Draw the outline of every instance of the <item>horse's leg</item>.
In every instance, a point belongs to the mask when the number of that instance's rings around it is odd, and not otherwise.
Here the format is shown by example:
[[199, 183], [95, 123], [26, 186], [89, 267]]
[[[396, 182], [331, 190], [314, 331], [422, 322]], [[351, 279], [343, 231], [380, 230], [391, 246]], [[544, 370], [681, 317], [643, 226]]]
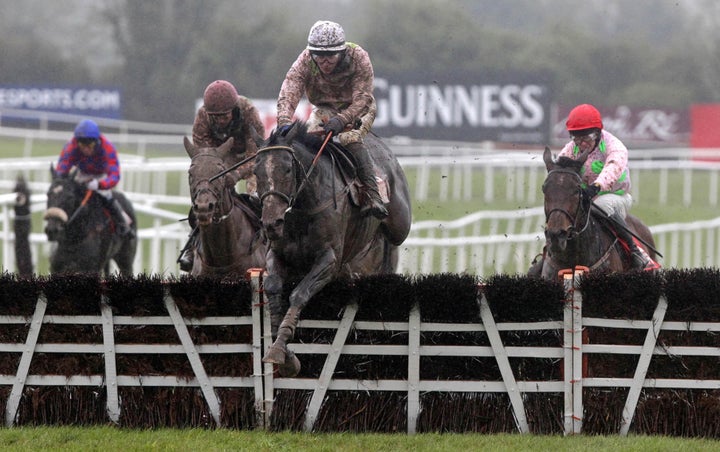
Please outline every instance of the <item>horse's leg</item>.
[[283, 319], [282, 304], [282, 298], [284, 281], [286, 274], [286, 268], [278, 257], [273, 249], [269, 249], [266, 255], [266, 259], [267, 263], [266, 267], [268, 275], [263, 281], [263, 293], [267, 301], [270, 310], [271, 322], [271, 333], [275, 341], [263, 358], [263, 362], [268, 362], [276, 364], [282, 364], [285, 362], [286, 348], [286, 344], [278, 344], [277, 339], [279, 326]]
[[[311, 297], [317, 293], [337, 275], [337, 259], [333, 248], [328, 248], [316, 261], [311, 269], [292, 292], [290, 296], [290, 306], [279, 327], [276, 339], [263, 360], [267, 362], [272, 358], [271, 352], [286, 352], [288, 342], [293, 338], [299, 319], [299, 315]], [[299, 362], [295, 359], [288, 363], [284, 358], [280, 364], [285, 364], [283, 371], [287, 373], [283, 376], [293, 376], [299, 372]], [[293, 368], [293, 361], [297, 362], [298, 368]]]
[[283, 318], [282, 305], [281, 300], [283, 284], [283, 278], [278, 275], [275, 274], [269, 275], [263, 280], [263, 292], [268, 300], [271, 316], [271, 333], [273, 338], [277, 337], [278, 328]]

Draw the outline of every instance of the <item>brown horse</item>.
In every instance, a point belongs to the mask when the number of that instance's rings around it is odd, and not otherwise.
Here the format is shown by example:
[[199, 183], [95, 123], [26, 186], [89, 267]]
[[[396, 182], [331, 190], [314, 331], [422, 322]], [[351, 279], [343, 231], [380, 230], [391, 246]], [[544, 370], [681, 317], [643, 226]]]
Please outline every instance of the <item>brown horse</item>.
[[[622, 272], [630, 271], [630, 262], [622, 243], [617, 238], [611, 228], [613, 227], [582, 193], [580, 170], [589, 154], [581, 155], [576, 159], [561, 157], [555, 161], [549, 148], [546, 147], [543, 157], [548, 173], [542, 188], [544, 195], [544, 203], [546, 219], [546, 246], [544, 258], [530, 269], [530, 276], [538, 276], [538, 272], [545, 279], [556, 279], [560, 270], [584, 266], [593, 271]], [[655, 259], [654, 242], [650, 229], [633, 215], [628, 215], [626, 221], [633, 234], [642, 239], [640, 245]]]
[[[266, 143], [259, 143], [254, 169], [262, 205], [262, 227], [270, 242], [267, 255], [267, 276], [264, 281], [264, 292], [270, 303], [273, 334], [276, 340], [262, 360], [280, 365], [279, 370], [284, 377], [298, 374], [300, 364], [294, 354], [287, 349], [287, 344], [293, 337], [301, 311], [315, 294], [340, 275], [362, 275], [391, 273], [395, 271], [399, 246], [408, 235], [411, 223], [410, 196], [404, 172], [388, 147], [377, 137], [368, 134], [364, 141], [389, 192], [388, 208], [390, 215], [382, 221], [363, 214], [351, 195], [356, 189], [353, 175], [344, 171], [342, 161], [351, 158], [341, 152], [333, 152], [331, 142], [319, 157], [315, 158], [322, 144], [321, 138], [307, 133], [305, 123], [296, 122], [286, 134], [274, 132]], [[285, 281], [299, 281], [290, 294], [288, 311], [283, 314], [281, 298]]]
[[[232, 277], [242, 277], [249, 268], [264, 268], [266, 247], [259, 239], [260, 224], [259, 215], [259, 202], [253, 202], [253, 198], [247, 194], [238, 195], [235, 190], [235, 181], [231, 174], [227, 174], [224, 162], [233, 145], [232, 137], [218, 148], [196, 148], [186, 136], [184, 143], [185, 148], [192, 161], [188, 173], [193, 212], [196, 218], [199, 231], [199, 243], [196, 247], [194, 263], [190, 274], [195, 276]], [[222, 173], [226, 173], [219, 177], [213, 177]]]

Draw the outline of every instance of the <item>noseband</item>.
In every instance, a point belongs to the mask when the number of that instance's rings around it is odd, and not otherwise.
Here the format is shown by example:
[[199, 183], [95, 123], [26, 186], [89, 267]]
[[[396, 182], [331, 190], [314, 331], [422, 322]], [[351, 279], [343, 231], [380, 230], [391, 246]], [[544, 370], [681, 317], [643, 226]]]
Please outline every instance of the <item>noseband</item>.
[[[191, 189], [192, 195], [192, 199], [193, 205], [198, 195], [208, 192], [212, 194], [218, 201], [215, 205], [213, 213], [213, 223], [220, 223], [229, 217], [234, 207], [234, 204], [231, 199], [229, 208], [225, 214], [222, 214], [222, 208], [225, 198], [223, 195], [228, 190], [221, 191], [223, 190], [216, 189], [215, 185], [210, 180], [214, 178], [205, 178], [197, 181]], [[203, 152], [192, 157], [191, 165], [194, 165], [196, 157], [211, 157], [220, 161], [219, 167], [224, 171], [224, 166], [220, 157], [213, 153]], [[225, 187], [224, 176], [220, 181], [223, 187]]]
[[588, 228], [590, 221], [590, 214], [588, 210], [584, 224], [580, 230], [578, 230], [578, 213], [581, 212], [583, 204], [583, 199], [581, 186], [582, 180], [579, 174], [575, 170], [561, 169], [550, 170], [542, 188], [544, 194], [545, 193], [550, 176], [556, 173], [569, 174], [574, 176], [577, 180], [577, 191], [579, 195], [579, 199], [578, 204], [575, 210], [574, 215], [562, 208], [558, 207], [551, 209], [546, 215], [546, 224], [553, 213], [558, 212], [567, 217], [571, 224], [570, 228], [568, 230], [568, 240], [572, 240], [584, 232]]

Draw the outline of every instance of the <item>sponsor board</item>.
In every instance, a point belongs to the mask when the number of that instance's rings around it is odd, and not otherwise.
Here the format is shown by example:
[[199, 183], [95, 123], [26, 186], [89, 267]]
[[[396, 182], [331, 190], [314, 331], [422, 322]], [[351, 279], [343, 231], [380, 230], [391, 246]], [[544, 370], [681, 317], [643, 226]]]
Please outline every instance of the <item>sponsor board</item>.
[[121, 118], [121, 89], [113, 88], [83, 87], [0, 86], [0, 109], [15, 109], [74, 114], [117, 119]]
[[[619, 138], [628, 146], [635, 146], [680, 145], [688, 143], [691, 131], [689, 115], [687, 109], [654, 108], [632, 107], [623, 105], [612, 107], [604, 107], [595, 105], [602, 115], [604, 128]], [[552, 134], [555, 143], [564, 143], [570, 140], [565, 124], [568, 114], [575, 105], [557, 105], [557, 118], [554, 122]]]

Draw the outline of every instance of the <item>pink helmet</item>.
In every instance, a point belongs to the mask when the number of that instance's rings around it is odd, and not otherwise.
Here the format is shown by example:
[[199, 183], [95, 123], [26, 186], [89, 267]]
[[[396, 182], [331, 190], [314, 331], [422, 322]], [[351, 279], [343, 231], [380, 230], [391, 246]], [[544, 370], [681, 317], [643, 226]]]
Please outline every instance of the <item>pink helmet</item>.
[[238, 94], [236, 89], [230, 82], [223, 80], [217, 80], [209, 84], [204, 93], [203, 98], [205, 109], [210, 114], [223, 114], [232, 110], [237, 105]]
[[568, 116], [566, 126], [568, 131], [575, 131], [595, 128], [599, 129], [603, 128], [602, 118], [600, 112], [593, 106], [589, 104], [581, 104], [572, 109]]

